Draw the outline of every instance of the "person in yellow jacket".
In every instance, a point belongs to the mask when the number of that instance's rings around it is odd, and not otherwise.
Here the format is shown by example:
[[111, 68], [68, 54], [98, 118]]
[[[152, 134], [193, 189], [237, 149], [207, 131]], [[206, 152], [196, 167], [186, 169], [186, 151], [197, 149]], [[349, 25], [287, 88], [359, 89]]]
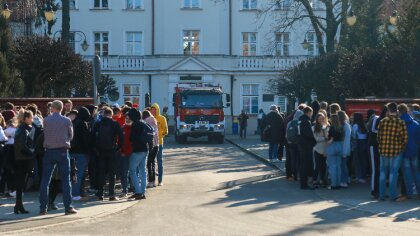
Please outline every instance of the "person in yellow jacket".
[[154, 103], [151, 107], [151, 112], [156, 119], [158, 124], [159, 144], [159, 150], [157, 155], [158, 169], [158, 186], [162, 186], [163, 184], [163, 141], [164, 137], [168, 134], [168, 127], [166, 118], [160, 114], [160, 109], [158, 104]]

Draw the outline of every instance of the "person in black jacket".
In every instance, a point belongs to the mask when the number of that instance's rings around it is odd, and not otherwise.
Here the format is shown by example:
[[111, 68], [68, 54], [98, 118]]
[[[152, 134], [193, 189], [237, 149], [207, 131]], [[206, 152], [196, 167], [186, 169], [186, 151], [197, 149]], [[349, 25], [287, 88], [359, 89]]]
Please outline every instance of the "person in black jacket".
[[73, 120], [74, 134], [73, 140], [71, 142], [70, 154], [74, 160], [76, 164], [77, 172], [77, 181], [73, 184], [72, 188], [72, 192], [73, 200], [77, 201], [81, 199], [81, 184], [84, 180], [84, 174], [87, 168], [88, 163], [89, 141], [90, 143], [89, 137], [90, 135], [88, 127], [88, 123], [90, 116], [89, 110], [85, 107], [81, 107], [78, 111], [77, 117]]
[[95, 123], [95, 125], [92, 131], [93, 135], [93, 140], [95, 144], [96, 151], [98, 152], [97, 160], [98, 174], [98, 189], [97, 196], [100, 201], [104, 199], [104, 193], [103, 189], [106, 183], [106, 175], [108, 172], [109, 182], [109, 201], [115, 201], [119, 199], [115, 195], [116, 162], [117, 164], [116, 155], [117, 151], [121, 149], [123, 142], [123, 134], [121, 128], [117, 122], [112, 120], [113, 112], [110, 108], [106, 107], [103, 111], [103, 116], [100, 122]]
[[[132, 183], [134, 187], [135, 193], [131, 196], [129, 198], [137, 200], [146, 199], [145, 195], [147, 180], [147, 176], [146, 167], [148, 152], [148, 147], [153, 145], [152, 143], [148, 143], [144, 134], [144, 130], [146, 127], [146, 123], [141, 120], [141, 113], [137, 110], [135, 108], [131, 108], [127, 115], [133, 122], [131, 130], [130, 140], [132, 144], [133, 153], [130, 158], [129, 165], [129, 173]], [[137, 169], [141, 177], [141, 179], [138, 178]]]
[[304, 115], [299, 118], [299, 130], [300, 130], [298, 138], [298, 144], [300, 160], [300, 168], [299, 172], [300, 180], [300, 185], [301, 189], [313, 189], [308, 186], [308, 176], [312, 176], [313, 170], [313, 158], [312, 156], [313, 152], [313, 148], [316, 144], [316, 141], [314, 137], [312, 129], [311, 120], [313, 113], [313, 111], [311, 107], [308, 106], [303, 109]]
[[16, 203], [14, 209], [14, 213], [17, 214], [21, 213], [24, 214], [28, 214], [29, 212], [25, 210], [23, 205], [22, 198], [22, 193], [24, 189], [26, 176], [31, 170], [33, 166], [34, 156], [34, 140], [35, 130], [32, 126], [33, 119], [33, 115], [31, 111], [27, 110], [21, 110], [18, 115], [18, 119], [20, 124], [16, 131], [15, 136], [14, 148], [15, 150], [14, 157], [15, 155], [15, 167], [16, 189]]
[[285, 137], [285, 132], [284, 119], [279, 113], [278, 109], [276, 105], [271, 105], [270, 110], [270, 111], [266, 116], [264, 120], [265, 128], [265, 132], [266, 139], [269, 143], [269, 159], [271, 162], [277, 160], [278, 154], [278, 148], [280, 144], [283, 145]]

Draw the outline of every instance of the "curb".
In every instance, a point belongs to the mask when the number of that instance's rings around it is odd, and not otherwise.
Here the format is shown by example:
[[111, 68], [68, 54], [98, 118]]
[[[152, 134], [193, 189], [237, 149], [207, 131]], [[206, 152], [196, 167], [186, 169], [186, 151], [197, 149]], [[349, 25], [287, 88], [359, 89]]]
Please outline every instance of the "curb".
[[96, 219], [118, 214], [137, 205], [140, 201], [137, 201], [132, 204], [126, 207], [116, 210], [110, 210], [99, 213], [95, 215], [80, 218], [63, 222], [57, 223], [53, 223], [45, 225], [40, 226], [36, 226], [23, 229], [16, 230], [2, 231], [1, 230], [0, 235], [8, 235], [12, 234], [12, 235], [16, 234], [29, 232], [43, 229], [47, 229], [51, 227], [61, 226], [69, 224], [72, 224], [84, 221], [83, 222]]
[[285, 170], [280, 168], [267, 160], [263, 157], [253, 152], [248, 150], [240, 145], [231, 140], [227, 138], [225, 138], [226, 141], [238, 148], [242, 151], [253, 157], [253, 158], [274, 169], [278, 170], [283, 173], [285, 173]]

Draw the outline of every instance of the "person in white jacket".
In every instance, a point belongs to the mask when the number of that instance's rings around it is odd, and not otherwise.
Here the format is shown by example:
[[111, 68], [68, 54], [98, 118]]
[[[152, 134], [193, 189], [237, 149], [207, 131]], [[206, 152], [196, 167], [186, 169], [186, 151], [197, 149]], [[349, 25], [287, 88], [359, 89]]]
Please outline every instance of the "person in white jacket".
[[352, 131], [351, 126], [349, 123], [349, 118], [345, 112], [343, 111], [339, 111], [338, 114], [339, 120], [342, 124], [344, 126], [345, 136], [343, 142], [343, 154], [342, 158], [343, 158], [341, 163], [342, 167], [341, 166], [342, 174], [340, 187], [347, 187], [350, 182], [349, 177], [348, 161], [351, 153], [351, 133]]

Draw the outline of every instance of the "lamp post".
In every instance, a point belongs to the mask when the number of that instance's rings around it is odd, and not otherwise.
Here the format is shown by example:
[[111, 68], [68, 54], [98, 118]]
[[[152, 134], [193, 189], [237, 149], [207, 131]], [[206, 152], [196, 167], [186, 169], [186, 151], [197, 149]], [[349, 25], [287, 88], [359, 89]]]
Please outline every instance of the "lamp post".
[[309, 44], [307, 37], [308, 33], [305, 33], [305, 37], [303, 42], [301, 44], [304, 50], [308, 50], [310, 46], [310, 42]]
[[[80, 35], [80, 40], [76, 39], [75, 38], [74, 42], [83, 42], [80, 45], [83, 51], [87, 51], [90, 45], [87, 42], [87, 38], [84, 32], [80, 31], [71, 31], [71, 33], [74, 33], [76, 35]], [[56, 37], [58, 33], [62, 33], [62, 31], [58, 31], [54, 33], [53, 38], [57, 38]]]

